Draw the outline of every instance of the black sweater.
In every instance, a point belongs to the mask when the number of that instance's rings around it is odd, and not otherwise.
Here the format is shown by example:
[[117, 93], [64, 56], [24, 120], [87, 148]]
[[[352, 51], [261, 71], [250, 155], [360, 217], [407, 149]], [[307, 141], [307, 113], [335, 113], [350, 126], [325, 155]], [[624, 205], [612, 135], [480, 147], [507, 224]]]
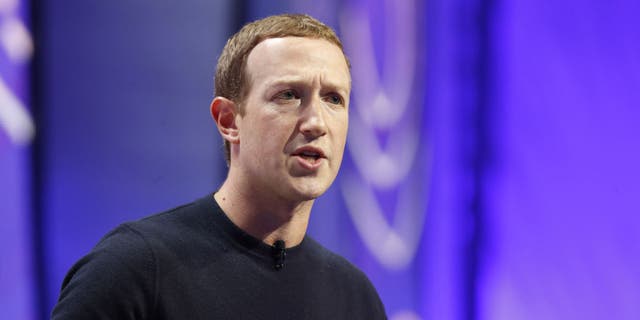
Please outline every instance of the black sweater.
[[287, 249], [283, 267], [278, 271], [273, 265], [281, 255], [278, 251], [244, 232], [230, 221], [210, 195], [192, 203], [133, 222], [124, 224], [107, 234], [91, 252], [76, 263], [65, 277], [58, 303], [53, 311], [52, 319], [372, 319], [386, 319], [384, 308], [374, 288], [363, 273], [341, 257], [329, 251], [307, 236], [300, 245]]

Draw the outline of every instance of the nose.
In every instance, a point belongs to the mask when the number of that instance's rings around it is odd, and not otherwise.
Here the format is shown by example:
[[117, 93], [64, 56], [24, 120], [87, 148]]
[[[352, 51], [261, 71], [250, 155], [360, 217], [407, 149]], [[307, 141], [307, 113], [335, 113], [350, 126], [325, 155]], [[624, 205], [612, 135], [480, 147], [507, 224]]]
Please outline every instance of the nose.
[[316, 97], [305, 106], [301, 112], [300, 123], [300, 131], [307, 139], [312, 140], [327, 134], [327, 126], [325, 120], [325, 115], [323, 111], [324, 106], [322, 105], [325, 103], [320, 97]]

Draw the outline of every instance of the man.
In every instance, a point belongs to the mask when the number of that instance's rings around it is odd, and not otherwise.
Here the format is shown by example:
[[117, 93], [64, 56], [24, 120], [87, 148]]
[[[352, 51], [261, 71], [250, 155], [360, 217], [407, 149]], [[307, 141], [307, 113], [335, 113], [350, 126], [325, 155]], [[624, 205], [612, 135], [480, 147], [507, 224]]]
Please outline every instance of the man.
[[228, 41], [218, 62], [216, 73], [216, 95], [211, 105], [211, 113], [225, 142], [225, 152], [229, 166], [227, 179], [216, 193], [181, 207], [134, 222], [124, 224], [107, 234], [91, 252], [74, 265], [65, 279], [58, 304], [52, 313], [54, 319], [385, 319], [384, 309], [374, 288], [364, 274], [342, 258], [328, 251], [305, 234], [313, 201], [326, 191], [337, 175], [346, 141], [351, 80], [348, 62], [338, 38], [332, 30], [313, 18], [303, 15], [280, 15], [266, 18], [247, 25]]

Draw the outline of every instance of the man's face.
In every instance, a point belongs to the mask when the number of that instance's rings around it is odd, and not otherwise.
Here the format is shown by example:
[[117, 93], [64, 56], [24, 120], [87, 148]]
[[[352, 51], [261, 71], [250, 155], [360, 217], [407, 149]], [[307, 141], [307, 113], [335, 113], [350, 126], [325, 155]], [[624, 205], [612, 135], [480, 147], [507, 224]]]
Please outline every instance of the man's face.
[[253, 191], [270, 192], [269, 196], [296, 201], [315, 199], [327, 190], [335, 178], [340, 166], [346, 141], [348, 122], [348, 109], [350, 90], [350, 73], [342, 52], [337, 46], [325, 40], [297, 37], [270, 38], [261, 42], [249, 54], [246, 70], [250, 84], [250, 90], [244, 102], [244, 116], [235, 116], [239, 134], [239, 152], [232, 162], [252, 185]]

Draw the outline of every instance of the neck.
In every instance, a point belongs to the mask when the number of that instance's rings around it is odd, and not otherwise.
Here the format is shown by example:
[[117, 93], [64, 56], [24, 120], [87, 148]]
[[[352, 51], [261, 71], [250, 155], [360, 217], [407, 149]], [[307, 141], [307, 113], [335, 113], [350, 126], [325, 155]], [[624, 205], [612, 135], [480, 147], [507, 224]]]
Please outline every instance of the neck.
[[283, 199], [255, 190], [250, 190], [235, 183], [228, 177], [214, 197], [217, 202], [229, 219], [237, 226], [252, 236], [271, 246], [277, 240], [284, 240], [287, 247], [295, 246], [301, 243], [305, 235], [311, 210], [314, 200], [300, 201], [292, 201]]

